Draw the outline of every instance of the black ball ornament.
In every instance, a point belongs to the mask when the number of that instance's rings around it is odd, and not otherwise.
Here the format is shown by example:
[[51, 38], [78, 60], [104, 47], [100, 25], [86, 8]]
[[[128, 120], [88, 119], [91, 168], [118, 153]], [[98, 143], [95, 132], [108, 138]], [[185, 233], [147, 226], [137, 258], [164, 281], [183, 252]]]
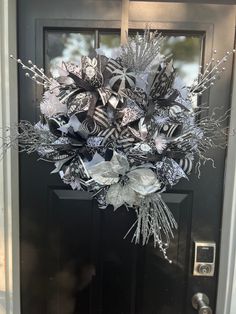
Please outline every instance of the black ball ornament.
[[112, 74], [112, 77], [109, 82], [110, 86], [114, 91], [118, 92], [125, 89], [130, 89], [135, 86], [136, 79], [135, 77], [135, 73], [130, 70], [126, 68], [122, 68], [124, 69], [115, 69]]

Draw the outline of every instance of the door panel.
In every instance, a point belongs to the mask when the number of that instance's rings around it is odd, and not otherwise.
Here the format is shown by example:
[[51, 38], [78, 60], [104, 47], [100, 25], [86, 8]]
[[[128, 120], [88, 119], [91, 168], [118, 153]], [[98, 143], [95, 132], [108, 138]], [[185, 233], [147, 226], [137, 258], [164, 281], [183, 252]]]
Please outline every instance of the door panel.
[[[128, 213], [123, 207], [115, 212], [110, 209], [100, 210], [88, 194], [68, 190], [57, 175], [50, 175], [51, 165], [37, 161], [37, 156], [20, 155], [20, 209], [21, 263], [21, 292], [22, 314], [163, 314], [192, 314], [196, 313], [191, 306], [192, 295], [196, 292], [206, 292], [214, 309], [217, 284], [217, 269], [214, 277], [192, 277], [193, 265], [193, 242], [197, 240], [217, 242], [217, 261], [218, 261], [222, 198], [222, 191], [225, 151], [210, 152], [216, 161], [216, 170], [209, 165], [203, 168], [200, 181], [193, 172], [190, 180], [177, 185], [175, 190], [164, 194], [164, 199], [173, 212], [179, 226], [169, 250], [169, 256], [173, 261], [172, 265], [167, 263], [151, 243], [144, 247], [131, 243], [131, 236], [123, 240], [125, 234], [135, 219], [133, 211]], [[79, 53], [87, 54], [92, 47], [99, 47], [111, 54], [112, 48], [117, 46], [120, 38], [119, 32], [121, 25], [121, 1], [90, 1], [56, 0], [46, 1], [18, 0], [19, 57], [25, 60], [31, 59], [42, 67], [69, 57], [77, 58]], [[198, 64], [203, 60], [207, 60], [213, 47], [218, 49], [220, 55], [233, 47], [233, 35], [234, 15], [230, 7], [203, 5], [164, 4], [132, 1], [130, 4], [129, 23], [130, 32], [145, 27], [146, 22], [150, 22], [153, 29], [158, 28], [169, 36], [165, 49], [174, 48], [176, 63], [187, 62], [191, 69], [191, 76], [183, 76], [187, 81], [191, 80]], [[24, 78], [24, 73], [19, 73], [20, 118], [36, 122], [38, 115], [38, 107], [42, 90]], [[231, 74], [230, 69], [224, 73], [224, 78], [210, 94], [205, 96], [210, 99], [210, 111], [217, 105], [228, 106]]]
[[51, 187], [49, 191], [49, 197], [50, 203], [48, 217], [48, 245], [47, 264], [48, 268], [47, 283], [48, 290], [46, 307], [49, 313], [70, 313], [68, 309], [73, 307], [75, 313], [92, 313], [115, 314], [128, 313], [133, 314], [172, 313], [171, 309], [175, 308], [175, 313], [184, 313], [187, 279], [185, 270], [188, 264], [190, 237], [190, 224], [191, 218], [189, 209], [192, 203], [192, 193], [165, 193], [164, 198], [168, 206], [172, 209], [180, 231], [175, 233], [175, 237], [169, 250], [169, 255], [174, 264], [167, 264], [158, 250], [154, 248], [152, 243], [145, 247], [137, 246], [131, 243], [131, 235], [126, 240], [121, 240], [135, 220], [134, 212], [128, 214], [126, 208], [121, 208], [114, 213], [110, 208], [101, 212], [89, 194], [76, 191], [65, 190]]

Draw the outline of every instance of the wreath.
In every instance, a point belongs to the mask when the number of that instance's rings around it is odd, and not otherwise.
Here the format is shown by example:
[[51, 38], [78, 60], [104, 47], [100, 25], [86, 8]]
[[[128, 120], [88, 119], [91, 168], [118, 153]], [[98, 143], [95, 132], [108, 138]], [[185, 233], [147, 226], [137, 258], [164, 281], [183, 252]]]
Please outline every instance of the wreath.
[[43, 87], [44, 91], [40, 105], [40, 121], [35, 124], [21, 120], [14, 130], [4, 142], [3, 146], [4, 150], [17, 142], [21, 151], [28, 153], [37, 152], [41, 160], [55, 163], [55, 168], [51, 173], [58, 173], [64, 183], [68, 184], [75, 190], [90, 191], [102, 209], [111, 204], [116, 210], [123, 205], [136, 211], [137, 219], [128, 232], [133, 231], [133, 241], [145, 245], [151, 238], [154, 246], [158, 246], [167, 260], [167, 249], [177, 224], [171, 212], [162, 198], [162, 193], [177, 184], [180, 179], [186, 179], [194, 167], [200, 176], [200, 166], [209, 160], [214, 161], [206, 155], [209, 149], [225, 146], [226, 141], [225, 130], [221, 125], [228, 117], [228, 111], [216, 119], [215, 114], [209, 115], [207, 107], [196, 106], [196, 98], [214, 84], [224, 70], [224, 63], [232, 52], [228, 52], [221, 60], [214, 60], [214, 55], [192, 85], [187, 87], [178, 74], [171, 59], [160, 53], [164, 38], [161, 34], [146, 29], [142, 35], [138, 34], [127, 39], [127, 43], [121, 47], [116, 57], [108, 58], [98, 49], [88, 56], [82, 56], [79, 64], [65, 62], [57, 69], [59, 76], [50, 78], [39, 68], [29, 60], [27, 65], [12, 56], [26, 71], [25, 75]]

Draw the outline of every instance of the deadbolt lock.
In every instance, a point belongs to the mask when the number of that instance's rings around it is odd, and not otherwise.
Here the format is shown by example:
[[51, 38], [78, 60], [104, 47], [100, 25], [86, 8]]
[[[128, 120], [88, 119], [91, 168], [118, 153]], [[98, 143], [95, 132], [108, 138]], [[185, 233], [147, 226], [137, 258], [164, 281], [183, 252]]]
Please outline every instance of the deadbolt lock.
[[198, 266], [198, 270], [199, 274], [206, 275], [211, 273], [212, 269], [212, 265], [210, 264], [201, 264]]
[[216, 247], [216, 243], [214, 242], [195, 242], [195, 253], [194, 260], [193, 275], [198, 276], [214, 276], [215, 263]]

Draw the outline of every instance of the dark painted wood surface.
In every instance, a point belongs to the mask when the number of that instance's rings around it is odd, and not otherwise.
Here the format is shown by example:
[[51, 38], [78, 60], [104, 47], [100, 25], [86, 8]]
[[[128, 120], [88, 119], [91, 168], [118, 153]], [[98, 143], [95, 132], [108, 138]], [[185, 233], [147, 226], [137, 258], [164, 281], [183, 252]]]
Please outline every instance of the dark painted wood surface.
[[[184, 182], [176, 187], [176, 191], [164, 196], [180, 225], [169, 252], [174, 264], [167, 264], [159, 254], [158, 249], [153, 249], [151, 243], [148, 247], [135, 246], [128, 240], [123, 240], [123, 236], [134, 219], [133, 214], [121, 209], [114, 213], [111, 209], [99, 210], [87, 194], [69, 191], [61, 182], [57, 175], [50, 175], [53, 165], [37, 162], [37, 156], [20, 155], [20, 230], [21, 252], [21, 288], [22, 314], [177, 314], [191, 314], [195, 313], [191, 307], [191, 296], [198, 291], [205, 292], [209, 297], [214, 308], [217, 279], [217, 275], [212, 278], [198, 278], [192, 276], [192, 248], [194, 240], [207, 240], [219, 243], [222, 200], [222, 188], [225, 155], [224, 150], [210, 153], [216, 159], [217, 169], [207, 166], [202, 170], [202, 176], [199, 181], [193, 173], [190, 182]], [[66, 27], [68, 21], [73, 20], [76, 28], [80, 21], [97, 20], [108, 28], [119, 24], [121, 8], [120, 1], [98, 1], [26, 0], [18, 0], [18, 51], [19, 57], [25, 60], [39, 60], [39, 66], [43, 66], [43, 49], [38, 49], [38, 43], [43, 41], [43, 31], [46, 21], [58, 19], [62, 22], [60, 27]], [[20, 118], [36, 122], [40, 95], [30, 81], [25, 79], [24, 74], [20, 71], [19, 80]]]
[[[171, 1], [167, 0], [163, 0], [159, 1], [153, 0], [148, 0], [148, 2], [152, 2], [169, 3], [182, 3], [203, 4], [220, 4], [224, 5], [231, 4], [236, 4], [236, 1], [234, 0], [182, 0], [184, 1], [174, 0]], [[129, 0], [132, 1], [140, 1], [145, 2], [145, 0]]]

